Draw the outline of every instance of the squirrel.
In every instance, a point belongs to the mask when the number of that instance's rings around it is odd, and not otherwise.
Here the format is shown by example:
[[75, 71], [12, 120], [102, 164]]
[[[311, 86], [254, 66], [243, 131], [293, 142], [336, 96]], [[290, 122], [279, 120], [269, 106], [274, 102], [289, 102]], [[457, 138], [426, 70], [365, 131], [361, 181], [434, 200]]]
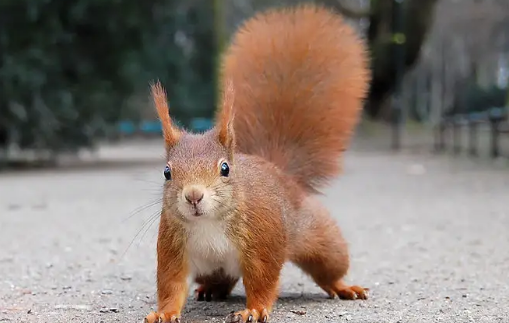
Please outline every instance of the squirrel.
[[322, 6], [309, 4], [268, 10], [256, 14], [245, 22], [235, 33], [229, 46], [223, 54], [220, 69], [221, 93], [214, 128], [202, 133], [191, 133], [172, 124], [166, 92], [159, 81], [151, 84], [151, 95], [161, 122], [167, 162], [163, 169], [164, 185], [157, 245], [157, 312], [152, 312], [145, 317], [145, 322], [180, 322], [191, 282], [197, 283], [196, 300], [223, 300], [229, 295], [241, 277], [246, 295], [246, 307], [225, 315], [225, 322], [266, 322], [278, 295], [280, 273], [286, 260], [294, 263], [306, 273], [332, 298], [349, 299], [368, 299], [368, 288], [346, 284], [344, 278], [349, 267], [348, 247], [337, 224], [319, 200], [320, 190], [341, 172], [341, 156], [347, 148], [360, 116], [371, 77], [368, 66], [369, 60], [365, 43], [341, 16]]

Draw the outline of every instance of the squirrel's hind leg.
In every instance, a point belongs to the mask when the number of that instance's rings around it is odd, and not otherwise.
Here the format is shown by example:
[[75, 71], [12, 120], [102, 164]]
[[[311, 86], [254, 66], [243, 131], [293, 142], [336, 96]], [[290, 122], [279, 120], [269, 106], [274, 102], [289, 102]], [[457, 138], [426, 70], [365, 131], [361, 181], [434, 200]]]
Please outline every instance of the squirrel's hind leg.
[[209, 275], [196, 277], [195, 282], [199, 284], [199, 286], [195, 291], [195, 299], [198, 301], [221, 301], [226, 300], [237, 283], [239, 279], [225, 275], [223, 270], [219, 270]]
[[305, 230], [301, 230], [302, 234], [297, 236], [295, 243], [291, 244], [298, 247], [291, 251], [290, 260], [313, 278], [313, 279], [331, 298], [338, 297], [341, 299], [367, 299], [368, 295], [368, 289], [358, 286], [350, 286], [345, 284], [343, 279], [349, 268], [349, 260], [348, 245], [343, 237], [340, 229], [325, 207], [315, 198], [311, 196], [305, 200], [300, 216], [303, 221], [308, 228]]

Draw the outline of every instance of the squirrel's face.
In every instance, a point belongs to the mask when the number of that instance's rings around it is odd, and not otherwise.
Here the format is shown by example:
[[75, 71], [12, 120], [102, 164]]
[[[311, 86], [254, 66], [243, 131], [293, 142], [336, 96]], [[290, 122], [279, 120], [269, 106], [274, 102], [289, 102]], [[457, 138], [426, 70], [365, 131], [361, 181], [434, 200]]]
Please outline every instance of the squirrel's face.
[[163, 206], [167, 214], [177, 217], [185, 221], [193, 221], [206, 218], [211, 219], [220, 219], [228, 216], [235, 207], [233, 184], [235, 177], [233, 161], [233, 154], [235, 143], [235, 138], [233, 128], [233, 101], [234, 95], [232, 83], [228, 83], [223, 98], [223, 108], [220, 114], [219, 121], [215, 128], [201, 135], [187, 133], [174, 126], [169, 116], [166, 94], [160, 83], [152, 85], [152, 96], [161, 122], [167, 153], [167, 163], [163, 172], [166, 181], [164, 187]]
[[183, 134], [175, 145], [167, 148], [167, 164], [164, 168], [163, 175], [165, 180], [164, 189], [163, 205], [170, 215], [174, 215], [187, 222], [203, 219], [220, 219], [228, 214], [233, 206], [234, 193], [232, 187], [232, 183], [235, 179], [235, 172], [229, 151], [219, 143], [214, 130], [202, 135], [188, 134]]

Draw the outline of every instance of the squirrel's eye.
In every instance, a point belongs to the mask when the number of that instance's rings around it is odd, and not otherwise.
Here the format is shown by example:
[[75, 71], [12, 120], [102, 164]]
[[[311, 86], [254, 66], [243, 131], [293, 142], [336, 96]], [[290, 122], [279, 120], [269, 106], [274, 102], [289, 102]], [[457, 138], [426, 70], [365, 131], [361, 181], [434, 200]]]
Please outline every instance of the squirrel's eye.
[[229, 165], [225, 162], [224, 161], [221, 165], [221, 176], [226, 177], [228, 177], [230, 169], [229, 170]]
[[171, 171], [169, 166], [165, 166], [164, 171], [164, 176], [166, 179], [167, 180], [171, 180]]

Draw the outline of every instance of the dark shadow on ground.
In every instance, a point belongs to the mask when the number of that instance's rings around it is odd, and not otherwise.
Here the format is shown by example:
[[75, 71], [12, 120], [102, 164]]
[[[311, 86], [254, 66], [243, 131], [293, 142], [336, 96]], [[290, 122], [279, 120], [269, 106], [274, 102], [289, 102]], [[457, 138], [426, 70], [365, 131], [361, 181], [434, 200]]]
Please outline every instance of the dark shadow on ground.
[[[189, 323], [208, 322], [215, 318], [220, 320], [233, 311], [237, 311], [245, 308], [246, 302], [246, 297], [242, 295], [232, 295], [225, 301], [198, 302], [193, 298], [189, 298], [182, 314], [182, 323]], [[307, 313], [303, 308], [312, 307], [318, 304], [322, 304], [330, 302], [348, 302], [341, 300], [328, 298], [324, 293], [282, 293], [279, 297], [276, 303], [271, 316], [277, 316], [290, 314], [305, 317]]]

